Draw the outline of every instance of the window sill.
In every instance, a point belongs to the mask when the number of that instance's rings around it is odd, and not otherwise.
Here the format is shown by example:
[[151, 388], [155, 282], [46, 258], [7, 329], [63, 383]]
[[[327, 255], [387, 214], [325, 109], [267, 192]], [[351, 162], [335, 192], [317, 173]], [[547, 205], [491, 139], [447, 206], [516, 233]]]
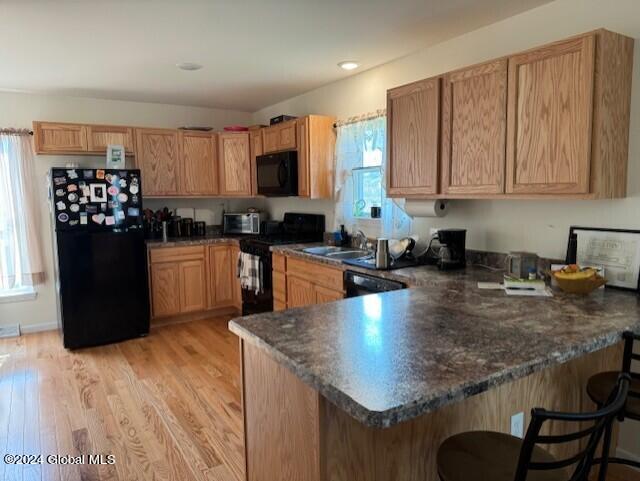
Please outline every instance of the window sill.
[[23, 288], [7, 290], [0, 290], [0, 303], [7, 303], [20, 302], [34, 300], [37, 298], [37, 293], [34, 288], [29, 287], [27, 288]]

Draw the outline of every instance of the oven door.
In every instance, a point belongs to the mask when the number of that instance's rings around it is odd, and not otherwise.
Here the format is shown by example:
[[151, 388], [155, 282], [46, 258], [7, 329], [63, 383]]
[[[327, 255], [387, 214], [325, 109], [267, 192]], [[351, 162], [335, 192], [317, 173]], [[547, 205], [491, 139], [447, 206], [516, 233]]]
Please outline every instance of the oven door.
[[257, 175], [257, 187], [259, 195], [272, 196], [298, 196], [298, 186], [297, 151], [286, 151], [286, 152], [264, 155], [256, 157]]

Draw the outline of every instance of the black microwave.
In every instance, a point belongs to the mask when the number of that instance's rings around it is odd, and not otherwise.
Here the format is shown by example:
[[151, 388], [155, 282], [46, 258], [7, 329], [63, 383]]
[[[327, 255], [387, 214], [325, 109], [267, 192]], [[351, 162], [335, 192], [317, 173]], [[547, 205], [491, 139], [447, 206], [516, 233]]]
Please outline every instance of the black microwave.
[[282, 152], [258, 156], [256, 158], [257, 186], [258, 194], [266, 196], [298, 196], [298, 180], [297, 151], [286, 151]]

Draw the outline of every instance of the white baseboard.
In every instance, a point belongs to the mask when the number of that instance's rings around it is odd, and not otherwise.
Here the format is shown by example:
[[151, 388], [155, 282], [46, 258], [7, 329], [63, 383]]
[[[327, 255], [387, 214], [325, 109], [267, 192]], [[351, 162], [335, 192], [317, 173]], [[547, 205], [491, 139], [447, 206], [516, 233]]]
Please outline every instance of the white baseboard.
[[[640, 462], [640, 455], [635, 454], [625, 450], [618, 447], [616, 450], [616, 456], [622, 458], [624, 458], [636, 461], [636, 462]], [[636, 468], [632, 468], [630, 469], [634, 469]]]
[[27, 334], [28, 333], [40, 332], [44, 331], [57, 330], [58, 328], [58, 323], [55, 321], [50, 322], [35, 324], [21, 325], [20, 328], [21, 333]]

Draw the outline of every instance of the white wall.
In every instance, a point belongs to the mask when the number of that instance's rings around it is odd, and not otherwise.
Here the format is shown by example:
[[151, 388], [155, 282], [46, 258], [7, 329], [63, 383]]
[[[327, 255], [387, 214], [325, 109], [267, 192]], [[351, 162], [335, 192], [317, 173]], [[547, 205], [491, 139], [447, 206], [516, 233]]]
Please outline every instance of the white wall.
[[[335, 115], [342, 118], [386, 107], [386, 92], [389, 88], [504, 55], [602, 27], [636, 38], [640, 38], [640, 3], [636, 0], [559, 0], [426, 49], [376, 68], [285, 101], [255, 113], [253, 121], [266, 123], [270, 117], [280, 114], [302, 115], [311, 113]], [[603, 201], [536, 201], [512, 200], [452, 201], [450, 215], [441, 219], [420, 219], [414, 223], [414, 232], [426, 237], [429, 227], [460, 227], [468, 229], [468, 247], [485, 250], [504, 251], [526, 249], [546, 256], [564, 257], [569, 225], [640, 228], [640, 45], [636, 45], [633, 83], [630, 155], [628, 178], [628, 196], [625, 200]], [[330, 204], [325, 204], [327, 215], [333, 218]]]
[[[53, 96], [0, 92], [0, 127], [30, 128], [33, 120], [47, 120], [69, 122], [101, 123], [168, 128], [190, 125], [211, 126], [218, 129], [230, 124], [248, 124], [251, 120], [251, 115], [245, 112], [145, 103]], [[30, 329], [50, 326], [56, 321], [56, 296], [53, 279], [52, 231], [45, 182], [46, 173], [52, 166], [63, 166], [68, 162], [79, 162], [81, 166], [100, 166], [105, 164], [102, 157], [63, 156], [36, 156], [36, 183], [40, 197], [41, 246], [43, 250], [47, 277], [46, 283], [37, 287], [37, 299], [30, 301], [0, 304], [0, 325], [20, 324], [22, 328]], [[216, 199], [193, 201], [196, 206], [216, 206]], [[164, 204], [161, 200], [143, 202], [153, 208]]]

